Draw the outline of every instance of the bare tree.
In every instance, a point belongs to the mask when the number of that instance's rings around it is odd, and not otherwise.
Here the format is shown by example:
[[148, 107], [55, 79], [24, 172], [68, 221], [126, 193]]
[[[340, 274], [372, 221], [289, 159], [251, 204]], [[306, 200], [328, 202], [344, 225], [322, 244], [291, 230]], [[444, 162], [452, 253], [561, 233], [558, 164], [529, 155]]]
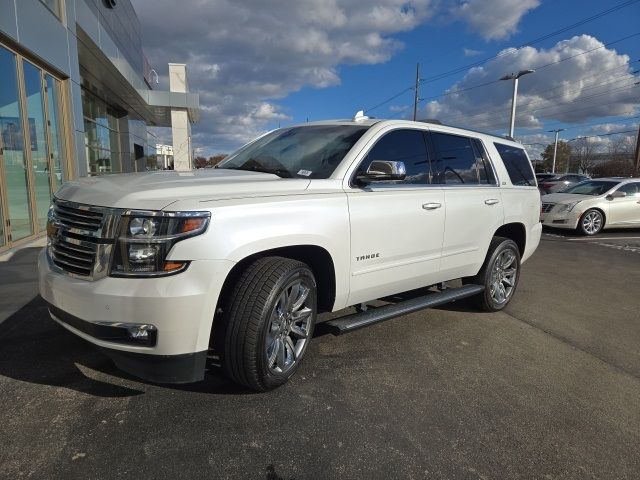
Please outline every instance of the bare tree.
[[[577, 139], [573, 151], [574, 155], [571, 155], [577, 163], [578, 174], [579, 173], [589, 174], [594, 165], [594, 161], [596, 156], [596, 143], [585, 137]], [[569, 165], [566, 171], [569, 171]]]
[[634, 138], [630, 136], [617, 135], [610, 139], [608, 146], [607, 151], [611, 161], [631, 160], [631, 158], [634, 152]]

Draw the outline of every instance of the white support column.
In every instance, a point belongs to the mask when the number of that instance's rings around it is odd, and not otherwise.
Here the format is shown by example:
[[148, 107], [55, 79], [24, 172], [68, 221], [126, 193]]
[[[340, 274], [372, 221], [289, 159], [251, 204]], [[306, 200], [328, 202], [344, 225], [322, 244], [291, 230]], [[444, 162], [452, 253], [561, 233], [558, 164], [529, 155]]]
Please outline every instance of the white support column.
[[[183, 108], [171, 108], [171, 118], [173, 143], [174, 169], [178, 171], [187, 171], [192, 169], [191, 127], [187, 110]], [[188, 92], [188, 84], [185, 64], [169, 63], [169, 80], [171, 92]]]

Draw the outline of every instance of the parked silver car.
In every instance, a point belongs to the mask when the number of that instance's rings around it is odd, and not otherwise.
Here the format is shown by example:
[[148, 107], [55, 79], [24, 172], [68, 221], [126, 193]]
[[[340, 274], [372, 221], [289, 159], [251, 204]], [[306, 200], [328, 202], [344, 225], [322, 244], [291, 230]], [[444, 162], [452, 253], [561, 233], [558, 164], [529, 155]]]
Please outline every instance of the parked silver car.
[[545, 194], [562, 191], [570, 187], [579, 183], [591, 179], [588, 176], [579, 174], [560, 174], [562, 175], [557, 175], [550, 178], [539, 181], [539, 187], [542, 193]]
[[604, 228], [640, 228], [640, 178], [603, 178], [583, 182], [558, 193], [554, 193], [542, 196], [541, 221], [544, 226], [567, 229], [575, 229], [586, 235], [593, 235], [599, 232]]

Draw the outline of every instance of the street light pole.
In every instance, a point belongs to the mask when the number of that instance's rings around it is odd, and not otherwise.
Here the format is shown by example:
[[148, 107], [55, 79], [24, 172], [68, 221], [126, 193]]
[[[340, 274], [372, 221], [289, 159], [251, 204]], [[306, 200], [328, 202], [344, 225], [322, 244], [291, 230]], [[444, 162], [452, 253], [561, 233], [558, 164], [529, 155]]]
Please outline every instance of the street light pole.
[[419, 100], [419, 90], [420, 76], [419, 69], [420, 65], [421, 64], [417, 63], [416, 68], [416, 74], [414, 90], [414, 96], [413, 117], [413, 121], [417, 121], [417, 107]]
[[550, 173], [555, 173], [556, 161], [557, 152], [558, 140], [559, 132], [566, 130], [564, 129], [556, 129], [554, 130], [550, 130], [549, 133], [551, 133], [555, 132], [555, 141], [553, 158], [552, 167], [552, 172]]
[[517, 96], [518, 84], [519, 78], [527, 74], [535, 72], [535, 70], [527, 69], [529, 70], [522, 70], [517, 73], [514, 73], [501, 77], [500, 80], [513, 80], [513, 90], [510, 122], [509, 137], [514, 138], [515, 116], [516, 110]]
[[513, 89], [512, 100], [511, 111], [510, 122], [509, 135], [512, 139], [514, 137], [515, 117], [516, 112], [517, 94], [519, 78], [515, 77], [513, 83]]

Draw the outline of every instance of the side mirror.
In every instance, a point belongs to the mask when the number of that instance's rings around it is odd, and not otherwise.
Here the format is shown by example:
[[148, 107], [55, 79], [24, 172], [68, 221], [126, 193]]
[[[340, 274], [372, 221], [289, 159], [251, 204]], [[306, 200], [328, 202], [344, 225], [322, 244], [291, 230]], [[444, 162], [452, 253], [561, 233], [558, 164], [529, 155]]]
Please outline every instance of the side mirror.
[[627, 196], [627, 193], [622, 191], [621, 191], [618, 190], [613, 192], [607, 196], [607, 199], [612, 200], [618, 198], [623, 198]]
[[398, 161], [373, 160], [370, 164], [366, 172], [361, 173], [357, 175], [356, 179], [360, 182], [365, 184], [378, 181], [403, 180], [406, 176], [406, 168], [404, 162]]

